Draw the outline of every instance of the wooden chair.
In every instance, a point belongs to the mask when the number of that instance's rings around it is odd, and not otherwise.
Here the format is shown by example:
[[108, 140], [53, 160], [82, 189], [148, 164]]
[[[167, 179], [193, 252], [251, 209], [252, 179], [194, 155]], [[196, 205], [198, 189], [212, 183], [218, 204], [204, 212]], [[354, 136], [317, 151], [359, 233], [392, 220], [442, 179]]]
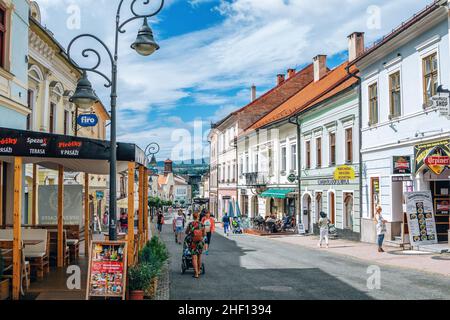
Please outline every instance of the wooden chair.
[[38, 244], [25, 246], [24, 251], [25, 260], [29, 261], [33, 277], [41, 280], [44, 278], [44, 274], [50, 272], [49, 263], [50, 265], [49, 256], [49, 238], [48, 231], [44, 229], [22, 229], [22, 236], [23, 240], [41, 240], [42, 242]]
[[[4, 271], [3, 278], [9, 278], [12, 282], [13, 274], [13, 240], [8, 240], [0, 239], [0, 249], [3, 257], [4, 263]], [[24, 260], [23, 250], [21, 250], [22, 266], [22, 272], [21, 291], [22, 295], [24, 294], [23, 285], [24, 283], [27, 291], [30, 284], [30, 263]]]
[[[53, 229], [51, 229], [50, 231], [49, 229], [50, 237], [50, 261], [53, 265], [57, 265], [58, 243], [58, 231]], [[64, 265], [69, 265], [70, 261], [70, 250], [68, 245], [67, 244], [67, 235], [66, 230], [63, 230], [63, 243]]]

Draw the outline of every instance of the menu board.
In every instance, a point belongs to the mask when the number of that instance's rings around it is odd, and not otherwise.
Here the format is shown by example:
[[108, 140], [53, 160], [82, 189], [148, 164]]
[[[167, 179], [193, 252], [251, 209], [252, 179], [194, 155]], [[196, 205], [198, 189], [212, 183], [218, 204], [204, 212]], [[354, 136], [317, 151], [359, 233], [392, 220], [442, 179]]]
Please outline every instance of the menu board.
[[434, 244], [438, 243], [435, 218], [434, 214], [432, 196], [431, 191], [425, 191], [423, 192], [415, 192], [405, 193], [406, 209], [408, 224], [410, 239], [410, 243], [413, 245], [419, 245]]
[[117, 298], [125, 299], [127, 266], [127, 245], [125, 241], [92, 241], [89, 259], [89, 266], [86, 299], [88, 300], [92, 297]]

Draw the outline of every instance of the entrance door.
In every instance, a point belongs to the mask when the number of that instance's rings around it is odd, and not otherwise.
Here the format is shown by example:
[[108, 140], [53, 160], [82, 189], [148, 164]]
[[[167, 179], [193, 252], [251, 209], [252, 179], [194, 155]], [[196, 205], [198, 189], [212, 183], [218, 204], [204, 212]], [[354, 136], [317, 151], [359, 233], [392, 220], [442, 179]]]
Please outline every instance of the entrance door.
[[329, 195], [329, 217], [331, 221], [332, 224], [335, 224], [335, 196], [334, 192], [330, 192]]
[[351, 193], [344, 193], [344, 204], [345, 224], [345, 228], [348, 229], [353, 229], [353, 194]]
[[312, 201], [310, 196], [308, 195], [306, 195], [304, 201], [304, 220], [303, 222], [305, 227], [305, 231], [308, 233], [310, 232], [311, 214], [311, 207]]

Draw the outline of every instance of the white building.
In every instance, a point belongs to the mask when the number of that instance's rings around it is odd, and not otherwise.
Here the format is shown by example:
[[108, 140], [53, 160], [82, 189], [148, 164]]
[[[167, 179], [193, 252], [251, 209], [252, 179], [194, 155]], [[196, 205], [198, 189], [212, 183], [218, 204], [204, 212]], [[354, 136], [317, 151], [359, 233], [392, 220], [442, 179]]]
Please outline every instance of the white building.
[[362, 75], [362, 150], [363, 174], [362, 241], [375, 242], [375, 225], [373, 221], [376, 204], [382, 204], [384, 218], [389, 221], [387, 239], [391, 240], [402, 235], [404, 219], [403, 192], [432, 190], [436, 216], [438, 239], [446, 242], [449, 219], [448, 205], [450, 184], [450, 169], [444, 166], [437, 169], [444, 170], [439, 174], [433, 173], [425, 163], [428, 157], [438, 154], [448, 160], [449, 155], [450, 122], [448, 117], [442, 116], [438, 110], [430, 105], [431, 98], [437, 95], [438, 86], [449, 88], [450, 82], [449, 49], [449, 24], [448, 1], [437, 1], [397, 28], [382, 41], [367, 50], [355, 62]]

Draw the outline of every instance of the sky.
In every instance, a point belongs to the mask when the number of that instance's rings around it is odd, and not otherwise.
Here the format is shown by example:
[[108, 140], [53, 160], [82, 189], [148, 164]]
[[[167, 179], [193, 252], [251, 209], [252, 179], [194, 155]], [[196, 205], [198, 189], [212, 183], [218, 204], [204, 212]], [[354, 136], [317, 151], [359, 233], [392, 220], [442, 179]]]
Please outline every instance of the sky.
[[[125, 27], [126, 33], [119, 35], [118, 90], [118, 141], [135, 143], [144, 149], [149, 142], [158, 142], [161, 147], [157, 159], [187, 160], [209, 157], [207, 137], [211, 124], [250, 102], [250, 87], [256, 84], [258, 97], [276, 85], [276, 74], [285, 73], [290, 68], [300, 69], [312, 62], [312, 58], [319, 54], [328, 54], [328, 67], [335, 67], [347, 59], [348, 35], [355, 31], [365, 32], [367, 46], [372, 43], [425, 7], [432, 0], [207, 0], [166, 0], [163, 10], [149, 21], [160, 50], [148, 57], [140, 56], [129, 47], [134, 41], [142, 21], [131, 22]], [[72, 38], [82, 33], [92, 33], [99, 37], [112, 49], [114, 42], [115, 16], [119, 0], [37, 0], [42, 13], [42, 24], [52, 31], [56, 39], [66, 48]], [[72, 56], [80, 66], [91, 66], [96, 63], [94, 57], [84, 58], [78, 53], [92, 45], [102, 53], [102, 63], [99, 70], [109, 74], [110, 68], [106, 53], [93, 41], [79, 40], [73, 48]], [[109, 93], [101, 77], [90, 74], [90, 78], [98, 95], [109, 111]], [[136, 0], [134, 10], [140, 14], [150, 13], [158, 7], [162, 0], [150, 0], [148, 5], [144, 5], [145, 0]], [[125, 0], [121, 12], [123, 22], [132, 15], [130, 5], [134, 0]]]

